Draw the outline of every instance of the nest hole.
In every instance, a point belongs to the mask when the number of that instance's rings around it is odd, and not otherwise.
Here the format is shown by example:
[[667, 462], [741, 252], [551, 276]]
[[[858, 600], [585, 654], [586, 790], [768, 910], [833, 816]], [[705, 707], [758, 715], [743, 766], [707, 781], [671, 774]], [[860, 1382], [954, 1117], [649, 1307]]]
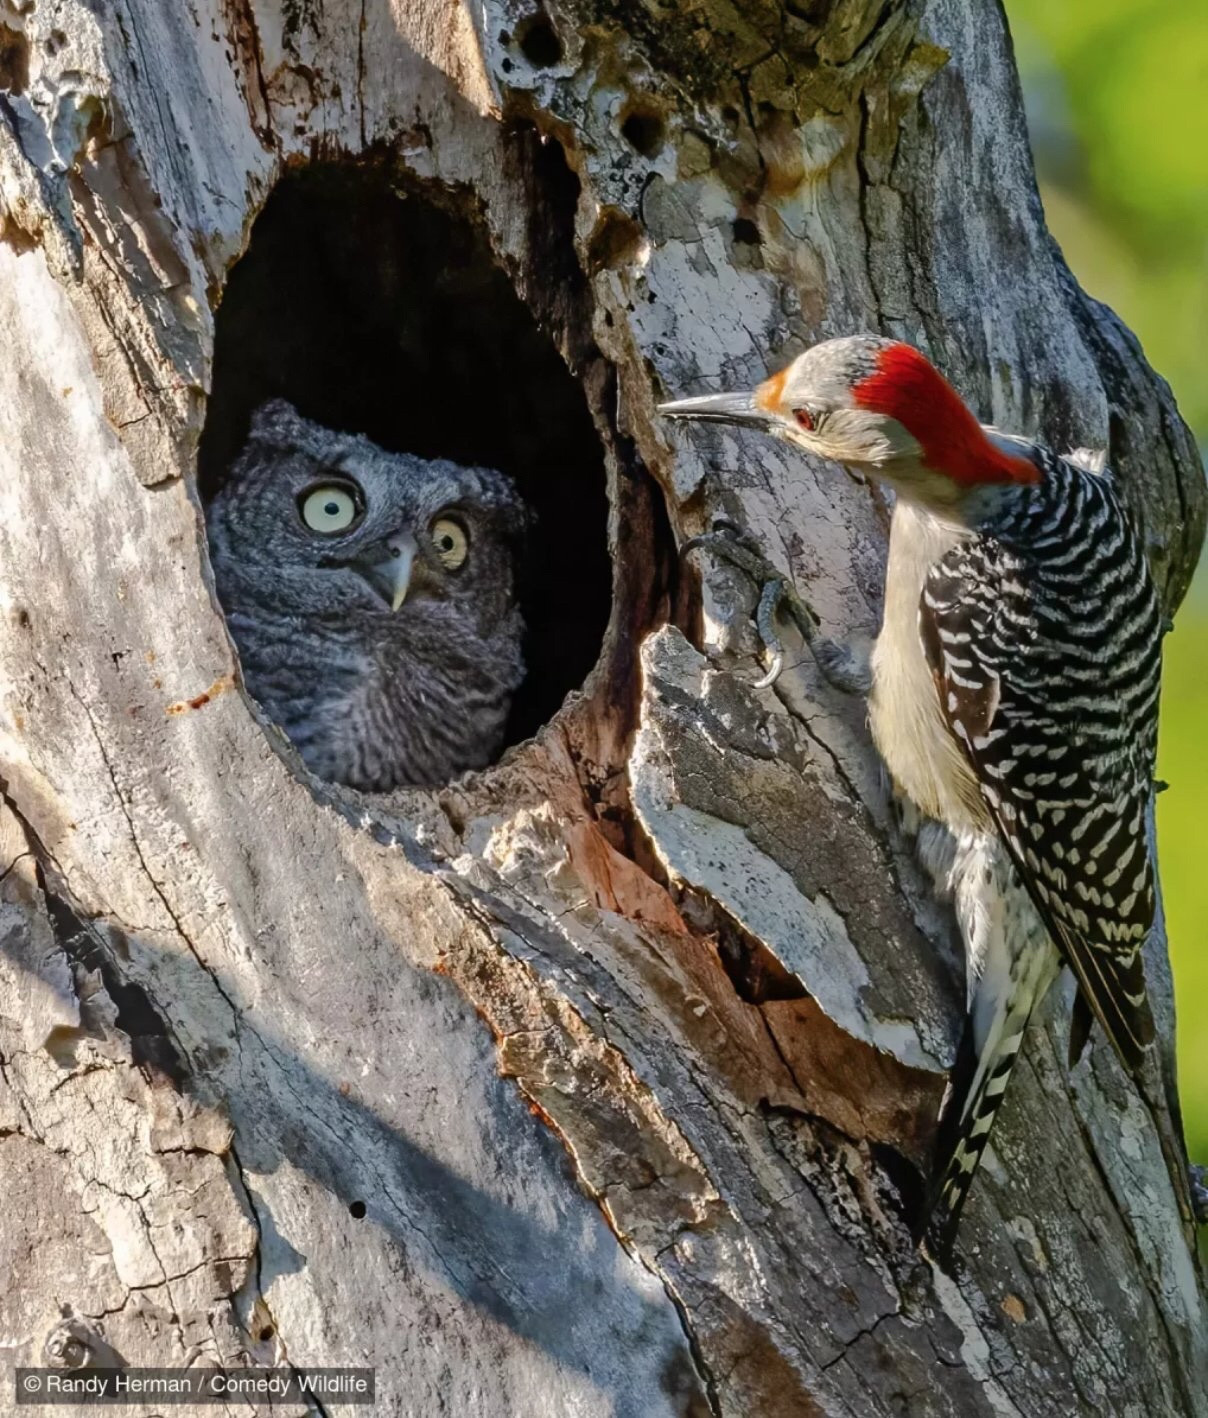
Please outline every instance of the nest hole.
[[0, 90], [15, 96], [22, 95], [28, 86], [30, 67], [30, 50], [28, 40], [24, 34], [0, 22]]
[[564, 51], [562, 43], [549, 17], [541, 12], [528, 18], [516, 30], [516, 40], [525, 58], [534, 68], [547, 68], [557, 66], [562, 60]]
[[762, 237], [758, 227], [753, 220], [743, 217], [739, 217], [732, 222], [732, 233], [734, 242], [743, 245], [758, 246], [762, 244]]
[[656, 109], [640, 104], [634, 104], [626, 112], [621, 123], [621, 133], [629, 145], [643, 157], [655, 158], [665, 145], [666, 133], [664, 119]]
[[252, 412], [269, 398], [284, 397], [305, 417], [332, 428], [366, 435], [386, 450], [498, 469], [512, 478], [534, 521], [516, 568], [516, 592], [524, 616], [526, 677], [513, 699], [504, 748], [531, 737], [583, 683], [597, 663], [611, 611], [612, 575], [607, 536], [609, 510], [604, 455], [583, 390], [491, 251], [487, 235], [467, 202], [400, 180], [396, 172], [350, 163], [316, 164], [283, 177], [254, 223], [247, 252], [232, 269], [217, 313], [213, 385], [199, 456], [199, 489], [205, 504], [216, 494], [245, 441]]

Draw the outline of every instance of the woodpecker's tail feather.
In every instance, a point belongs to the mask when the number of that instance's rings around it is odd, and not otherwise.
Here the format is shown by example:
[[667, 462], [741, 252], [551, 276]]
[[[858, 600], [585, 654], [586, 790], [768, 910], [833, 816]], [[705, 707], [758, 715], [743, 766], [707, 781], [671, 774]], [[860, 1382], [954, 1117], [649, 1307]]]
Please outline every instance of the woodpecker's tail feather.
[[964, 1111], [963, 1100], [972, 1099], [972, 1086], [978, 1063], [971, 1020], [967, 1017], [938, 1123], [930, 1176], [924, 1201], [913, 1228], [913, 1238], [917, 1246], [925, 1243], [940, 1260], [948, 1258], [968, 1183], [963, 1188], [954, 1212], [946, 1200], [950, 1191], [950, 1182], [963, 1175], [956, 1164], [957, 1157], [964, 1155], [962, 1145]]
[[964, 1205], [1004, 1097], [1035, 1005], [1043, 998], [1056, 973], [1055, 960], [1039, 953], [1005, 998], [999, 1000], [983, 1040], [977, 1041], [976, 1010], [968, 1018], [939, 1126], [927, 1199], [915, 1228], [916, 1245], [925, 1242], [932, 1254], [943, 1261], [950, 1255]]
[[[927, 1200], [916, 1226], [915, 1243], [927, 1242], [929, 1249], [941, 1259], [949, 1256], [967, 1196], [987, 1143], [1022, 1042], [1031, 1009], [1030, 1001], [1026, 1010], [1004, 1016], [1000, 1037], [980, 1060], [974, 1056], [971, 1036], [961, 1050], [968, 1062], [959, 1059], [944, 1111], [941, 1115]], [[965, 1087], [961, 1088], [961, 1073], [973, 1073]]]

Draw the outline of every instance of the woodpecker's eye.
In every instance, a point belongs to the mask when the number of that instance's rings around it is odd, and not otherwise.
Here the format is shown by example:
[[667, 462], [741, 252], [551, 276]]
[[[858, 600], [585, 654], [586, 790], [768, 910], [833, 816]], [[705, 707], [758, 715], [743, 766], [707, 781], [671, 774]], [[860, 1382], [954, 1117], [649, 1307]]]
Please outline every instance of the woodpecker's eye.
[[463, 565], [468, 555], [469, 543], [468, 534], [460, 522], [448, 517], [436, 518], [429, 531], [439, 559], [446, 570], [455, 571]]
[[799, 427], [807, 431], [812, 431], [815, 427], [815, 419], [813, 414], [808, 408], [798, 408], [793, 410], [795, 420]]
[[363, 515], [358, 490], [351, 484], [322, 484], [302, 494], [299, 503], [300, 514], [307, 527], [316, 532], [327, 535], [334, 535], [348, 530]]

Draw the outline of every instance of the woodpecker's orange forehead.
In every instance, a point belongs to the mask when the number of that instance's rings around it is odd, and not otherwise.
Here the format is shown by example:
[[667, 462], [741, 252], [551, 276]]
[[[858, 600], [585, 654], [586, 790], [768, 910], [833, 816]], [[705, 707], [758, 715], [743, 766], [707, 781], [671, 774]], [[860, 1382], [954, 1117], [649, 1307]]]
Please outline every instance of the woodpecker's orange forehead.
[[780, 409], [783, 397], [784, 388], [791, 366], [786, 367], [760, 384], [755, 390], [753, 400], [756, 406], [768, 412], [774, 412]]

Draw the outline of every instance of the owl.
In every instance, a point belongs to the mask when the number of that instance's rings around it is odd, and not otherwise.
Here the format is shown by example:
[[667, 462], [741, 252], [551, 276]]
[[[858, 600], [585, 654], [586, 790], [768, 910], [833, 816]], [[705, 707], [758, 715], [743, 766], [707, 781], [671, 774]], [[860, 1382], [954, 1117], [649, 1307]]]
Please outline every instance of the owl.
[[499, 751], [513, 694], [523, 677], [522, 618], [513, 594], [513, 559], [526, 522], [525, 510], [510, 480], [496, 471], [387, 452], [363, 437], [333, 431], [303, 417], [279, 398], [255, 411], [247, 441], [206, 515], [216, 589], [241, 660], [246, 687], [316, 775], [366, 791], [439, 784], [490, 762]]

